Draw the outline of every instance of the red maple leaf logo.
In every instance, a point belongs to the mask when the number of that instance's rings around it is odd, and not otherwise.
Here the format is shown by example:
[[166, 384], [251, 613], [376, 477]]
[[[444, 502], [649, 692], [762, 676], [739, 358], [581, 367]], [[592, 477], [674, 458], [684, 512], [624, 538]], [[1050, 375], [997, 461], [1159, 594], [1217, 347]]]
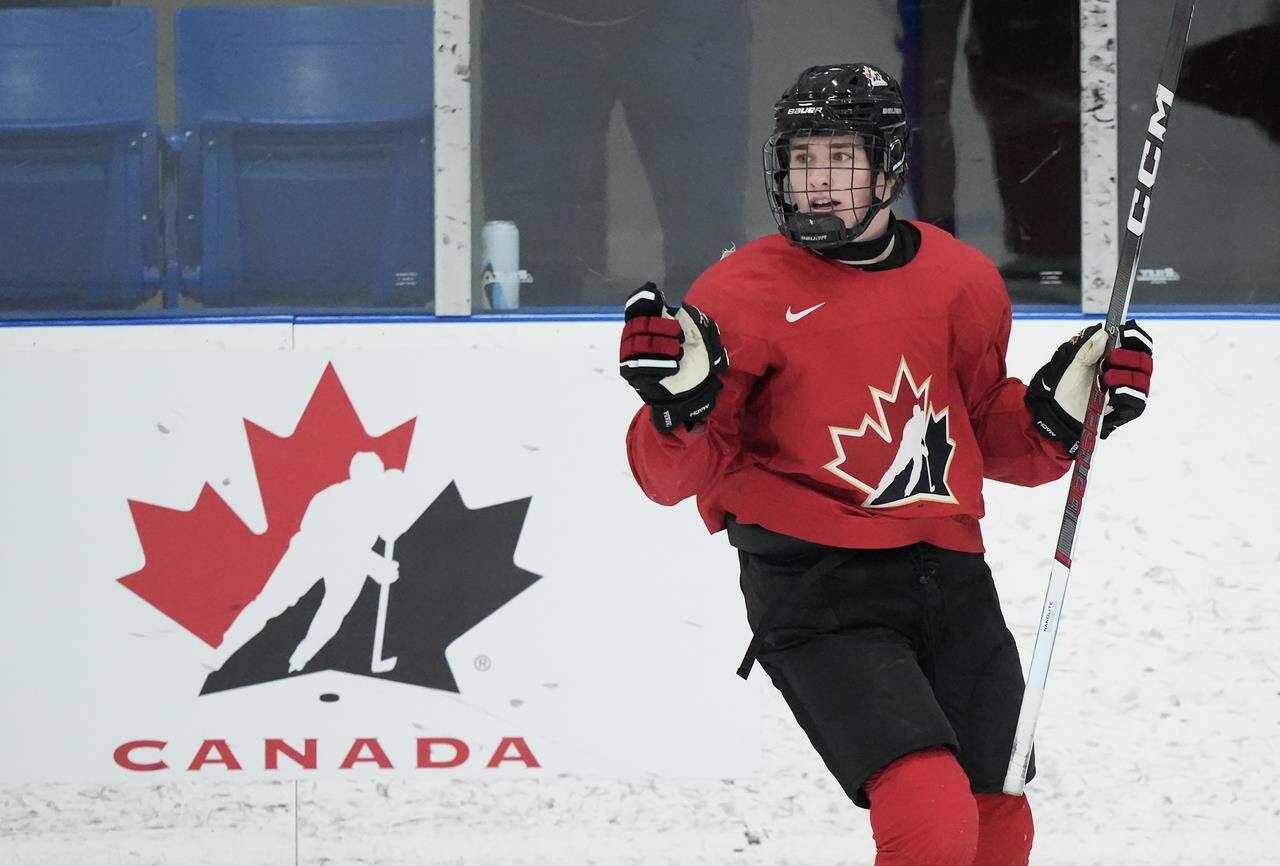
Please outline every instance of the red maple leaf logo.
[[[944, 422], [949, 414], [949, 406], [938, 411], [930, 399], [931, 375], [917, 384], [904, 356], [900, 358], [891, 391], [884, 391], [872, 386], [868, 387], [875, 415], [865, 414], [857, 428], [828, 426], [836, 456], [823, 467], [868, 497], [862, 501], [864, 506], [868, 505], [885, 470], [891, 466], [896, 453], [903, 444], [902, 437], [914, 413], [923, 412], [926, 426], [929, 422]], [[890, 505], [900, 505], [922, 500], [955, 503], [954, 497], [948, 492], [944, 495], [918, 494], [894, 501]], [[948, 436], [946, 467], [950, 466], [955, 444]], [[945, 468], [941, 479], [945, 485]]]
[[378, 437], [367, 433], [331, 363], [323, 373], [292, 434], [281, 437], [245, 419], [245, 429], [267, 521], [267, 530], [259, 535], [251, 531], [207, 482], [202, 488], [194, 506], [187, 511], [130, 500], [129, 504], [145, 557], [145, 566], [118, 582], [208, 644], [216, 647], [240, 611], [259, 593], [297, 531], [307, 505], [318, 492], [347, 478], [351, 458], [359, 451], [377, 452], [387, 469], [404, 469], [416, 419], [411, 419]]

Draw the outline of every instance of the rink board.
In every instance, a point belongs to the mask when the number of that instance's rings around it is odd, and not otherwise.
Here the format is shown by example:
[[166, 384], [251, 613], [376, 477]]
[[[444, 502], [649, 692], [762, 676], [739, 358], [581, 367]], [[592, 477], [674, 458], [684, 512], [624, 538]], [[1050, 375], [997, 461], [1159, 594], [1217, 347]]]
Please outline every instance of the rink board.
[[[637, 400], [614, 372], [618, 323], [301, 325], [14, 329], [5, 335], [2, 473], [6, 494], [2, 688], [8, 710], [0, 764], [0, 850], [6, 863], [125, 862], [204, 864], [273, 861], [298, 854], [301, 862], [449, 863], [870, 862], [865, 814], [850, 807], [759, 672], [745, 685], [732, 674], [746, 637], [732, 551], [704, 530], [689, 502], [668, 510], [647, 501], [630, 479], [622, 437]], [[1040, 775], [1028, 788], [1038, 815], [1037, 863], [1152, 863], [1273, 862], [1267, 838], [1280, 775], [1273, 622], [1280, 609], [1272, 493], [1280, 479], [1272, 446], [1280, 405], [1271, 381], [1280, 363], [1280, 322], [1157, 321], [1155, 386], [1148, 415], [1099, 446], [1038, 738]], [[484, 549], [533, 581], [452, 640], [443, 651], [458, 690], [347, 671], [303, 672], [202, 694], [210, 645], [121, 581], [149, 562], [130, 501], [170, 512], [179, 527], [206, 483], [248, 533], [271, 532], [259, 476], [283, 454], [330, 369], [364, 432], [375, 441], [413, 421], [405, 467], [426, 510], [456, 490], [453, 515], [507, 515], [451, 536], [456, 550]], [[1033, 490], [988, 483], [985, 536], [1008, 622], [1028, 658], [1066, 488], [1060, 482]], [[1025, 379], [1080, 321], [1016, 321], [1009, 370]], [[418, 768], [420, 739], [463, 741], [471, 756], [457, 766]], [[166, 770], [127, 771], [112, 758], [121, 742], [165, 741], [164, 751], [134, 751], [138, 763], [164, 759]], [[283, 757], [267, 770], [265, 741], [278, 738], [298, 750], [316, 739], [315, 770]], [[189, 770], [205, 740], [225, 740], [242, 769], [211, 759]], [[520, 738], [537, 761], [491, 761], [504, 738]], [[354, 742], [376, 739], [392, 768], [381, 767], [366, 743], [346, 770]], [[321, 435], [307, 459], [326, 459]], [[368, 641], [367, 620], [347, 636]]]
[[[670, 511], [651, 504], [630, 479], [622, 440], [636, 397], [617, 377], [607, 353], [560, 333], [540, 345], [526, 326], [415, 327], [412, 344], [392, 347], [366, 329], [361, 349], [343, 348], [342, 330], [297, 331], [292, 349], [228, 346], [228, 339], [275, 341], [270, 328], [246, 335], [192, 328], [97, 329], [127, 348], [4, 352], [5, 444], [6, 507], [4, 643], [0, 691], [14, 707], [0, 751], [0, 780], [8, 782], [229, 777], [418, 773], [451, 776], [581, 773], [618, 777], [724, 777], [752, 764], [759, 749], [758, 701], [731, 673], [747, 640], [731, 551], [705, 534], [690, 504]], [[383, 655], [400, 659], [390, 673], [371, 671], [379, 588], [369, 579], [329, 644], [298, 674], [289, 674], [289, 654], [344, 570], [340, 562], [375, 543], [379, 508], [403, 532], [394, 549], [403, 573], [389, 591]], [[398, 490], [351, 496], [296, 545], [313, 547], [317, 562], [275, 570], [312, 495], [346, 480], [351, 457], [361, 450], [404, 472]], [[275, 598], [274, 618], [221, 669], [213, 653], [234, 617], [258, 592]]]

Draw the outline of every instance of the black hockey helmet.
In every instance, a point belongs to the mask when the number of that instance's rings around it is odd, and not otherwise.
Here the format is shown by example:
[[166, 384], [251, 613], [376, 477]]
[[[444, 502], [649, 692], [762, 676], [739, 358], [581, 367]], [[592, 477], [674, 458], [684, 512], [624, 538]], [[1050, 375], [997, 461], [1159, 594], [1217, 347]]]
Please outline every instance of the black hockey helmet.
[[[781, 233], [794, 243], [814, 249], [828, 249], [857, 239], [878, 213], [897, 199], [904, 186], [910, 133], [899, 83], [879, 67], [862, 63], [808, 67], [775, 105], [774, 131], [763, 148], [765, 180], [771, 210]], [[804, 174], [792, 170], [792, 152], [805, 147], [808, 138], [853, 135], [871, 163], [870, 207], [855, 209], [853, 201], [840, 201], [841, 206], [817, 211], [799, 206], [797, 194], [807, 194], [811, 172], [831, 170], [831, 165], [806, 165]], [[851, 215], [852, 228], [847, 225], [841, 214]]]

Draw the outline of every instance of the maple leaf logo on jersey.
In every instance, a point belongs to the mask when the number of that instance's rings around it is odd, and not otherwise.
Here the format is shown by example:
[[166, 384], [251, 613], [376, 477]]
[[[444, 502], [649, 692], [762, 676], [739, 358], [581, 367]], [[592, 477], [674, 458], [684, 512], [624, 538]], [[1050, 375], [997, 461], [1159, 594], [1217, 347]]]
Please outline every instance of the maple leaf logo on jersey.
[[865, 415], [857, 428], [828, 427], [837, 456], [823, 467], [864, 494], [863, 508], [891, 508], [918, 502], [957, 503], [949, 485], [949, 472], [956, 443], [949, 437], [949, 406], [938, 410], [929, 399], [931, 376], [917, 384], [905, 359], [901, 357], [891, 391], [886, 392], [869, 385], [875, 416]]
[[366, 432], [332, 364], [327, 366], [292, 434], [280, 437], [246, 420], [245, 429], [267, 521], [267, 531], [256, 535], [206, 482], [192, 508], [184, 511], [130, 500], [129, 504], [145, 556], [145, 566], [118, 582], [212, 648], [202, 695], [322, 670], [335, 670], [456, 692], [458, 687], [445, 656], [446, 647], [540, 578], [514, 565], [512, 557], [530, 500], [526, 499], [470, 510], [452, 483], [423, 509], [423, 495], [404, 472], [416, 418], [375, 437]]

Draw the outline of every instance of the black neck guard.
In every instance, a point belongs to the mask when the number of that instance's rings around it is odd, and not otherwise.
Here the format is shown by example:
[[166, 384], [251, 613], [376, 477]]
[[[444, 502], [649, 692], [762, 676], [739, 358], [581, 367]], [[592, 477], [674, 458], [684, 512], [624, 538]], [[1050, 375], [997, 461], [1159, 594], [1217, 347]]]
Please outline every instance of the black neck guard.
[[[920, 231], [909, 223], [897, 220], [891, 213], [889, 225], [883, 235], [873, 240], [851, 242], [835, 248], [816, 251], [818, 255], [869, 271], [887, 270], [903, 266], [913, 259], [920, 246]], [[884, 259], [874, 262], [889, 249], [892, 243], [892, 248]], [[869, 264], [858, 264], [859, 262], [873, 262]]]

